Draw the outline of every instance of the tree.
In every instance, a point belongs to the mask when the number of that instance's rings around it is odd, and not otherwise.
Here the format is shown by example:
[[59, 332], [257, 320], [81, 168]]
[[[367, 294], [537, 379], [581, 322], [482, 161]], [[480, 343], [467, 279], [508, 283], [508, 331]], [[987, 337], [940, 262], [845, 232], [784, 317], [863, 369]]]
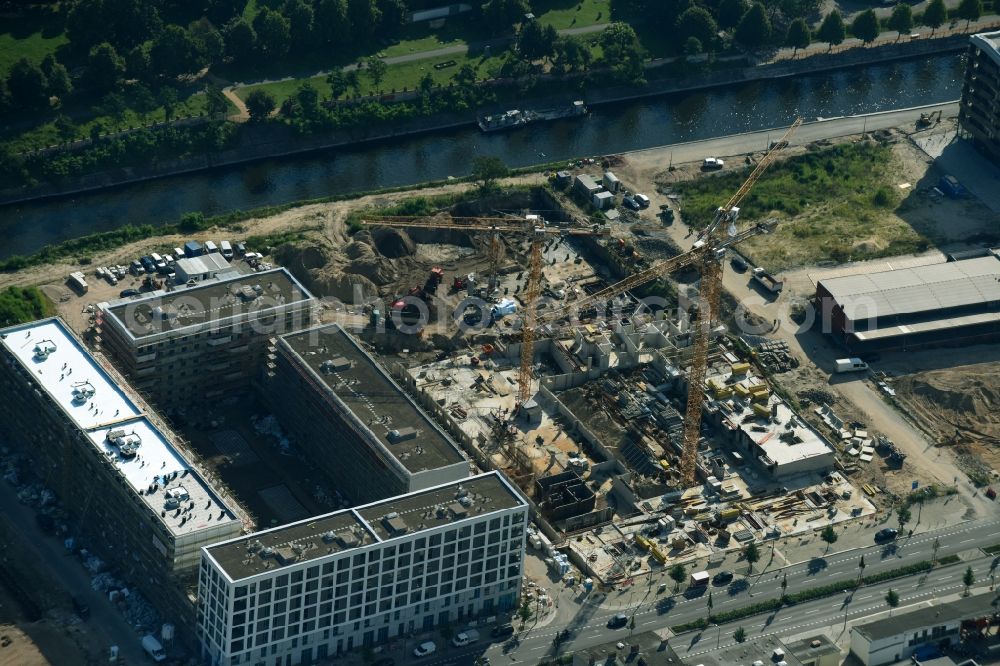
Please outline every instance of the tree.
[[206, 112], [210, 118], [221, 117], [228, 111], [229, 107], [228, 102], [221, 89], [215, 86], [206, 86], [204, 90], [206, 97]]
[[56, 60], [53, 54], [50, 53], [42, 60], [40, 68], [44, 75], [46, 80], [46, 91], [48, 95], [62, 98], [68, 95], [72, 90], [72, 83], [67, 68]]
[[860, 585], [863, 579], [863, 575], [866, 565], [865, 560], [863, 554], [859, 560], [858, 566], [859, 568], [859, 573], [858, 580], [857, 584]]
[[710, 620], [712, 615], [712, 611], [714, 606], [713, 600], [713, 596], [711, 591], [709, 591], [707, 601], [708, 620]]
[[957, 17], [967, 20], [967, 29], [972, 20], [978, 20], [982, 14], [983, 10], [983, 5], [981, 0], [961, 0], [957, 10]]
[[335, 100], [339, 99], [348, 89], [348, 83], [347, 78], [343, 70], [337, 68], [329, 73], [326, 80], [331, 90], [331, 97]]
[[347, 85], [353, 90], [355, 95], [359, 95], [361, 86], [360, 79], [357, 69], [346, 72], [345, 76]]
[[481, 14], [484, 25], [495, 34], [505, 33], [509, 31], [512, 26], [524, 20], [524, 16], [532, 10], [527, 0], [488, 0], [481, 7]]
[[872, 43], [878, 37], [880, 30], [878, 20], [872, 8], [858, 14], [853, 21], [851, 25], [851, 31], [854, 36], [861, 40], [866, 45]]
[[936, 537], [933, 542], [932, 547], [932, 562], [935, 563], [937, 562], [937, 555], [940, 545], [940, 540]]
[[262, 122], [266, 120], [276, 107], [276, 102], [273, 96], [265, 90], [258, 89], [250, 92], [246, 97], [245, 102], [250, 118], [251, 122]]
[[692, 36], [687, 38], [684, 44], [683, 51], [686, 56], [694, 56], [703, 52], [703, 48], [702, 44], [698, 38]]
[[826, 550], [829, 551], [829, 547], [838, 540], [838, 536], [832, 524], [828, 524], [821, 532], [820, 535], [821, 539], [827, 544]]
[[885, 596], [885, 600], [887, 604], [890, 608], [890, 616], [893, 609], [899, 605], [900, 599], [898, 593], [893, 589], [890, 588]]
[[528, 599], [524, 598], [517, 612], [517, 616], [520, 620], [521, 628], [523, 629], [526, 622], [532, 617], [533, 613]]
[[380, 24], [379, 29], [382, 34], [392, 34], [406, 23], [408, 9], [406, 3], [402, 0], [377, 0], [377, 8], [380, 20]]
[[742, 17], [736, 29], [734, 36], [737, 41], [745, 47], [752, 50], [764, 45], [770, 37], [771, 27], [764, 5], [755, 2]]
[[962, 580], [964, 587], [964, 596], [968, 596], [970, 588], [974, 583], [976, 579], [973, 570], [971, 566], [968, 566], [964, 574]]
[[787, 585], [788, 585], [787, 578], [787, 573], [784, 573], [780, 584], [781, 590], [781, 599], [784, 599], [786, 595]]
[[817, 33], [817, 37], [822, 41], [828, 43], [830, 48], [843, 42], [846, 35], [846, 31], [842, 17], [838, 10], [832, 10], [824, 19]]
[[291, 28], [289, 20], [279, 13], [264, 7], [253, 20], [253, 27], [257, 37], [256, 44], [258, 49], [262, 54], [270, 59], [283, 57], [288, 51], [291, 45]]
[[87, 81], [100, 92], [107, 92], [118, 88], [125, 71], [125, 63], [111, 44], [104, 42], [92, 48], [89, 54], [87, 66]]
[[141, 84], [136, 84], [130, 91], [129, 96], [131, 101], [131, 105], [139, 114], [144, 123], [147, 119], [149, 113], [150, 113], [158, 107], [155, 97], [148, 87]]
[[224, 25], [233, 18], [241, 14], [247, 4], [247, 0], [209, 0], [206, 11], [206, 16], [211, 23], [218, 26]]
[[692, 6], [683, 12], [677, 19], [676, 29], [678, 37], [682, 40], [686, 40], [691, 37], [696, 38], [704, 49], [711, 51], [718, 28], [716, 22], [707, 10], [699, 6]]
[[456, 84], [463, 87], [469, 87], [475, 84], [477, 76], [475, 68], [470, 63], [465, 63], [452, 77]]
[[734, 640], [738, 643], [743, 643], [746, 639], [746, 633], [745, 629], [741, 626], [736, 629], [733, 635]]
[[149, 52], [152, 71], [156, 74], [171, 78], [197, 71], [203, 64], [197, 45], [186, 30], [176, 25], [167, 25], [153, 42]]
[[253, 27], [244, 19], [239, 18], [227, 25], [222, 33], [225, 46], [225, 54], [236, 62], [243, 63], [251, 60], [256, 50], [256, 34]]
[[560, 38], [557, 42], [555, 59], [559, 66], [566, 70], [571, 71], [584, 70], [590, 65], [592, 58], [590, 49], [582, 44], [579, 40], [571, 38]]
[[282, 14], [288, 19], [290, 26], [290, 34], [292, 42], [292, 49], [298, 51], [306, 51], [312, 46], [314, 38], [314, 11], [311, 5], [302, 0], [287, 0], [282, 10]]
[[61, 113], [54, 121], [54, 125], [62, 141], [68, 141], [75, 138], [76, 134], [76, 127], [71, 119], [67, 116]]
[[670, 567], [668, 574], [671, 579], [675, 581], [675, 592], [679, 590], [680, 584], [686, 579], [686, 570], [683, 564], [677, 563]]
[[913, 20], [912, 9], [908, 4], [900, 3], [895, 6], [886, 26], [898, 32], [897, 39], [904, 33], [909, 34], [913, 26]]
[[752, 570], [753, 565], [760, 559], [759, 548], [755, 542], [750, 542], [744, 550], [744, 556], [748, 563], [748, 575]]
[[643, 59], [636, 33], [630, 25], [620, 22], [613, 22], [601, 33], [600, 42], [603, 52], [603, 58], [615, 74], [618, 80], [636, 84], [644, 82]]
[[356, 43], [360, 39], [367, 39], [375, 34], [380, 22], [380, 16], [379, 11], [375, 4], [375, 0], [347, 0], [347, 8], [348, 18]]
[[423, 95], [430, 95], [433, 90], [435, 84], [434, 79], [430, 72], [426, 72], [419, 81], [418, 88]]
[[931, 0], [924, 11], [923, 20], [924, 25], [932, 28], [932, 36], [935, 30], [943, 24], [947, 18], [947, 10], [943, 0]]
[[372, 82], [374, 88], [380, 92], [379, 87], [386, 75], [388, 70], [388, 66], [385, 61], [375, 56], [371, 56], [367, 59], [365, 70]]
[[7, 86], [12, 101], [15, 106], [23, 110], [32, 110], [48, 106], [48, 96], [47, 92], [48, 84], [44, 73], [39, 66], [25, 58], [21, 58], [12, 66], [7, 79]]
[[736, 27], [747, 10], [748, 6], [746, 0], [722, 0], [717, 13], [719, 26], [725, 29], [731, 29]]
[[507, 176], [509, 171], [503, 161], [496, 157], [483, 155], [474, 158], [472, 164], [472, 173], [474, 180], [478, 182], [480, 190], [485, 191], [493, 190], [496, 186], [497, 179]]
[[226, 48], [221, 34], [212, 23], [204, 17], [188, 26], [188, 33], [195, 48], [195, 54], [200, 66], [221, 62]]
[[169, 86], [164, 86], [159, 92], [158, 98], [161, 106], [163, 107], [165, 120], [168, 122], [172, 119], [178, 100], [177, 90]]
[[295, 94], [295, 100], [304, 116], [308, 118], [314, 118], [318, 115], [320, 110], [319, 103], [319, 93], [310, 83], [306, 82], [300, 85]]
[[909, 522], [912, 516], [909, 508], [905, 505], [901, 505], [896, 511], [900, 532], [904, 529], [905, 524]]
[[544, 27], [537, 21], [530, 21], [522, 26], [518, 38], [518, 51], [524, 59], [531, 61], [552, 56], [555, 52], [555, 46], [558, 36], [555, 28], [551, 25]]
[[336, 52], [344, 52], [346, 45], [350, 42], [351, 34], [346, 0], [320, 0], [315, 4], [314, 31], [318, 41], [331, 45]]
[[785, 46], [793, 48], [793, 56], [800, 49], [807, 48], [811, 41], [811, 31], [806, 21], [802, 18], [797, 18], [791, 22], [786, 33]]

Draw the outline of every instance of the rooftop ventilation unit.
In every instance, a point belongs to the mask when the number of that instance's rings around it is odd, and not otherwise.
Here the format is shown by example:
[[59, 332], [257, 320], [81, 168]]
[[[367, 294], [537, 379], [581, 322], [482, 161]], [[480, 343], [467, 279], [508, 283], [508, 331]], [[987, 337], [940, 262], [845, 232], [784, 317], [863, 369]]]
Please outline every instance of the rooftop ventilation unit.
[[72, 398], [74, 403], [79, 404], [84, 403], [95, 395], [96, 391], [95, 387], [88, 381], [83, 381], [72, 384]]
[[391, 443], [398, 443], [416, 438], [418, 433], [416, 429], [411, 427], [405, 427], [407, 428], [396, 429], [389, 431], [388, 438]]
[[[122, 458], [127, 459], [131, 459], [135, 457], [141, 444], [141, 438], [135, 433], [127, 433], [123, 430], [112, 430], [107, 433], [107, 441], [117, 448]], [[185, 491], [185, 499], [187, 499]]]
[[393, 537], [394, 536], [407, 533], [408, 527], [403, 519], [396, 513], [394, 512], [386, 515], [383, 519], [383, 524]]
[[342, 356], [335, 356], [337, 357], [323, 361], [320, 366], [321, 371], [327, 374], [348, 370], [352, 367], [351, 362], [346, 358]]
[[259, 286], [253, 287], [245, 285], [238, 290], [238, 296], [244, 301], [252, 301], [256, 299], [262, 291]]
[[39, 361], [43, 361], [47, 359], [49, 355], [55, 352], [57, 348], [54, 342], [50, 340], [43, 340], [36, 344], [33, 350], [35, 359]]

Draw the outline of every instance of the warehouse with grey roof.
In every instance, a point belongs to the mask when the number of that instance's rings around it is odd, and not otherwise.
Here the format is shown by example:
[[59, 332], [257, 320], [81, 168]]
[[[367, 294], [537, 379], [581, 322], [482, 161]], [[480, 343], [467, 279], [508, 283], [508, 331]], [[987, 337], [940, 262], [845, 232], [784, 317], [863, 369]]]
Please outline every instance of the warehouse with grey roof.
[[1000, 253], [992, 249], [987, 256], [909, 268], [845, 276], [818, 281], [816, 289], [816, 304], [824, 330], [852, 352], [910, 349], [949, 344], [961, 344], [994, 339], [1000, 332]]

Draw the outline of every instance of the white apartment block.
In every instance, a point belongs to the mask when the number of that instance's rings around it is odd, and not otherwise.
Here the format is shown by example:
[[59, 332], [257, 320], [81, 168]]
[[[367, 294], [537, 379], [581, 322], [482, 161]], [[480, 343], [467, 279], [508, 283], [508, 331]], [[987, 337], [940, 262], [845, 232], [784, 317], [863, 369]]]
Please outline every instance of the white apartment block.
[[449, 623], [465, 622], [515, 608], [520, 594], [528, 506], [517, 490], [496, 471], [459, 481], [312, 518], [203, 548], [199, 579], [198, 631], [205, 663], [213, 665], [297, 666]]

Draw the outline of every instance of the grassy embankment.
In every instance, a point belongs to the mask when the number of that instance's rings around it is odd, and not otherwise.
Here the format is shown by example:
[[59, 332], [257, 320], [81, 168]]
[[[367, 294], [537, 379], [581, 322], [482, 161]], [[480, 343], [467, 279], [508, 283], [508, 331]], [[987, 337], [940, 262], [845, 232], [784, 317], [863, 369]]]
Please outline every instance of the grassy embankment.
[[[898, 171], [891, 147], [866, 142], [837, 145], [789, 158], [772, 166], [741, 204], [741, 217], [745, 222], [776, 218], [780, 222], [774, 234], [757, 237], [741, 245], [741, 251], [758, 264], [773, 270], [783, 270], [827, 260], [841, 262], [904, 254], [926, 250], [930, 245], [930, 239], [916, 231], [899, 216], [901, 198], [893, 174]], [[735, 192], [746, 177], [746, 169], [736, 169], [729, 173], [681, 183], [676, 188], [682, 195], [682, 214], [685, 221], [696, 228], [705, 226], [720, 203], [720, 192]]]
[[50, 316], [55, 313], [54, 307], [47, 297], [36, 287], [10, 287], [0, 292], [0, 328], [35, 320]]

